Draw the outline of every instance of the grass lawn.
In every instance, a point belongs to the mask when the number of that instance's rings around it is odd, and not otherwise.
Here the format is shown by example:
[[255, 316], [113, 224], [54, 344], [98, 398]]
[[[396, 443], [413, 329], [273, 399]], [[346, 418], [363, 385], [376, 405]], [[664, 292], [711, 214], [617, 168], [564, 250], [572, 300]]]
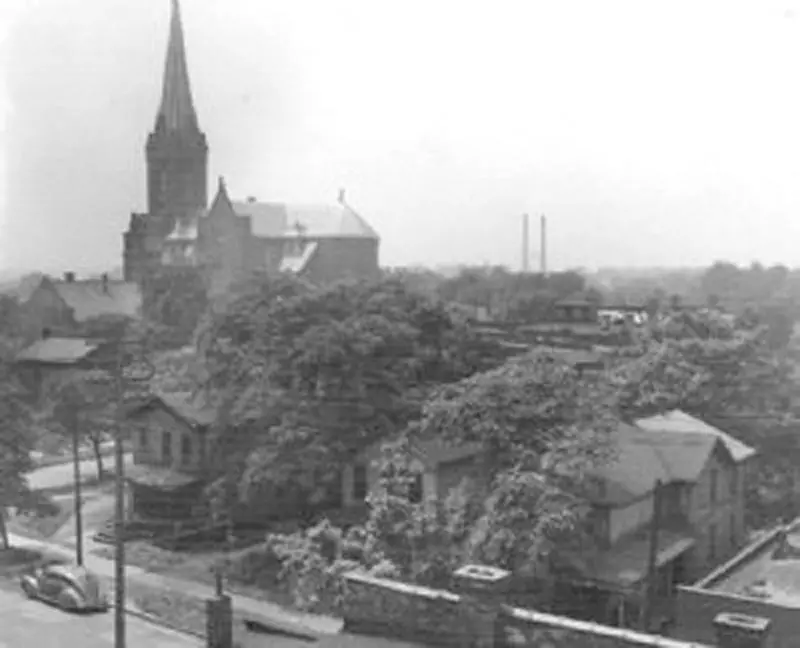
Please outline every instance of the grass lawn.
[[[234, 560], [239, 552], [233, 552], [228, 556], [222, 552], [207, 552], [203, 553], [170, 551], [153, 546], [146, 541], [133, 541], [126, 544], [126, 563], [143, 569], [150, 572], [209, 585], [209, 592], [213, 591], [215, 579], [211, 568], [228, 557]], [[226, 577], [226, 590], [250, 598], [267, 601], [286, 607], [294, 607], [293, 596], [276, 582], [277, 573], [262, 573], [259, 580], [267, 586], [259, 587], [241, 582], [232, 577]], [[110, 560], [114, 558], [114, 548], [104, 547], [91, 552], [96, 555]]]
[[8, 520], [7, 526], [10, 533], [36, 539], [45, 540], [53, 536], [71, 518], [74, 508], [74, 497], [66, 496], [57, 500], [50, 498], [44, 498], [34, 511], [15, 515]]

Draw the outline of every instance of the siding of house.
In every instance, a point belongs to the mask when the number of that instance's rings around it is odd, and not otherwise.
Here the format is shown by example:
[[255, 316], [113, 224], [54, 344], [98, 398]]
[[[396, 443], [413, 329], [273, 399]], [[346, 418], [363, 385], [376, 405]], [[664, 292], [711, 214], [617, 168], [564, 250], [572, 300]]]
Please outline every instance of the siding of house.
[[[203, 451], [201, 435], [196, 432], [184, 422], [162, 409], [152, 409], [145, 413], [137, 426], [132, 439], [134, 464], [163, 467], [178, 471], [189, 473], [201, 472], [203, 468]], [[165, 455], [164, 440], [165, 434], [170, 434], [169, 445], [171, 458]], [[190, 453], [184, 457], [183, 449], [184, 439], [188, 439]]]
[[687, 512], [690, 524], [698, 533], [698, 542], [692, 554], [690, 569], [699, 574], [730, 556], [743, 544], [745, 538], [744, 517], [744, 495], [746, 484], [745, 475], [747, 467], [730, 462], [724, 453], [717, 451], [710, 458], [692, 489]]
[[617, 542], [620, 538], [641, 528], [647, 524], [652, 520], [654, 499], [652, 493], [644, 498], [636, 501], [624, 507], [613, 508], [609, 511], [608, 538], [610, 544]]

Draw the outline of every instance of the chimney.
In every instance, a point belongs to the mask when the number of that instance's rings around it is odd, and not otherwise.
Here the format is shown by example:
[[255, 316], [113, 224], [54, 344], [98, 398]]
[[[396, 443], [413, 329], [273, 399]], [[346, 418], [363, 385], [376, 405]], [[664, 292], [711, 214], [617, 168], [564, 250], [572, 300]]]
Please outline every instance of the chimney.
[[103, 293], [108, 294], [109, 292], [109, 278], [108, 273], [104, 273], [101, 275], [102, 287]]
[[715, 617], [713, 622], [716, 632], [716, 643], [721, 648], [764, 648], [767, 644], [771, 623], [770, 619], [735, 613], [720, 613]]
[[453, 591], [460, 596], [461, 612], [463, 616], [464, 641], [478, 648], [492, 648], [498, 643], [497, 638], [503, 631], [499, 623], [500, 612], [506, 600], [511, 573], [498, 568], [480, 565], [466, 565], [453, 573]]
[[345, 191], [344, 187], [339, 189], [338, 198], [338, 203], [342, 205], [346, 204], [345, 203]]
[[64, 274], [64, 278], [65, 282], [70, 283], [74, 283], [75, 279], [76, 278], [75, 273], [70, 271], [71, 272], [65, 272]]

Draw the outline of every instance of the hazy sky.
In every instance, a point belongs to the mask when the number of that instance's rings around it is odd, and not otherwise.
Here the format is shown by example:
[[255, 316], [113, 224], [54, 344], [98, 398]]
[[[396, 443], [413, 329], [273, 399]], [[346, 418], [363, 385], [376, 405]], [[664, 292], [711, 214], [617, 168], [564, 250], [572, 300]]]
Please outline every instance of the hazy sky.
[[[482, 262], [520, 265], [520, 214], [547, 212], [552, 266], [647, 265], [696, 265], [718, 260], [800, 263], [800, 7], [797, 2], [676, 0], [503, 1], [435, 0], [181, 0], [195, 105], [210, 146], [210, 187], [222, 173], [234, 197], [306, 202], [335, 200], [339, 186], [347, 187], [348, 199], [382, 234], [383, 264]], [[1, 0], [10, 34], [2, 46], [7, 114], [1, 137], [6, 169], [0, 266], [54, 270], [117, 267], [129, 213], [145, 207], [144, 142], [156, 115], [168, 29], [170, 0]]]

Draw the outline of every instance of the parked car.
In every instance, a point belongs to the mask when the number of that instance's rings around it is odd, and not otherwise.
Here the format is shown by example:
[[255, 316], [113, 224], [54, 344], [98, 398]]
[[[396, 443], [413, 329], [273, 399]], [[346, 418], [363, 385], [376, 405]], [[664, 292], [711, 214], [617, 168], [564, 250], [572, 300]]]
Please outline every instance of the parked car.
[[85, 567], [54, 561], [38, 566], [21, 576], [20, 584], [23, 591], [30, 599], [37, 599], [72, 612], [107, 611], [109, 607], [109, 598], [98, 577]]

